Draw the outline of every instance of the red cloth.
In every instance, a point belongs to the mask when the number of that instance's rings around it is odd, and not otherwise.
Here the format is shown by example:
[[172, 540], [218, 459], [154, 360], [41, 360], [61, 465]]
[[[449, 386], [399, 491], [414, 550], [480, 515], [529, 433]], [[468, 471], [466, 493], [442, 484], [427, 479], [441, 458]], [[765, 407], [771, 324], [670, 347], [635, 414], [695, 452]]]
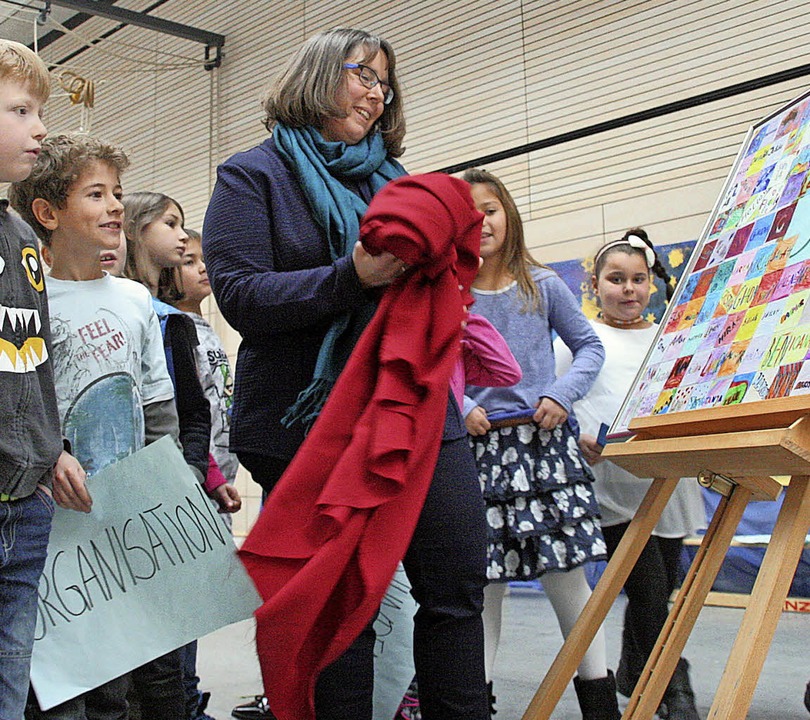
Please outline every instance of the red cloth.
[[258, 652], [269, 705], [279, 720], [314, 720], [314, 685], [319, 672], [342, 654], [369, 622], [408, 547], [434, 472], [444, 426], [450, 376], [459, 355], [463, 306], [472, 303], [469, 288], [477, 272], [482, 215], [475, 210], [467, 183], [446, 175], [434, 174], [394, 179], [374, 197], [361, 224], [361, 240], [372, 255], [387, 249], [413, 268], [385, 291], [376, 313], [358, 343], [312, 430], [275, 488], [239, 554], [265, 602], [256, 612]]

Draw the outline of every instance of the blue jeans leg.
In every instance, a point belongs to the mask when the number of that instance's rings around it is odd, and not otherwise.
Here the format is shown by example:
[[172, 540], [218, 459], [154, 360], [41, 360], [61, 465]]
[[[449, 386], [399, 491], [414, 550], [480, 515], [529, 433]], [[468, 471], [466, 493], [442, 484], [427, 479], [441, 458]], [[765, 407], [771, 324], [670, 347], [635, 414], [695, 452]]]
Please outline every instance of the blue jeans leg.
[[197, 641], [195, 640], [190, 643], [180, 648], [183, 666], [183, 684], [184, 688], [187, 714], [186, 717], [190, 720], [195, 720], [198, 714], [198, 709], [202, 699], [202, 694], [199, 689], [199, 685], [200, 679], [196, 672], [197, 650]]
[[139, 701], [143, 720], [184, 720], [186, 716], [186, 707], [183, 680], [181, 650], [176, 649], [133, 670], [131, 674], [134, 692]]
[[31, 656], [34, 641], [37, 612], [38, 586], [46, 558], [48, 541], [54, 509], [53, 501], [43, 489], [37, 489], [34, 494], [21, 500], [0, 502], [0, 720], [20, 720], [23, 716], [28, 692]]

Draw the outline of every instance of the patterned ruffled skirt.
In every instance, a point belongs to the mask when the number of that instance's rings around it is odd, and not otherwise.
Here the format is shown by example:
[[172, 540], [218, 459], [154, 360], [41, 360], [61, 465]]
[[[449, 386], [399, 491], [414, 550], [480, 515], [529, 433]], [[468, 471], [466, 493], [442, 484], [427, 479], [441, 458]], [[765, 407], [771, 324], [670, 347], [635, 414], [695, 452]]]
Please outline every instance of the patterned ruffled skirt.
[[592, 560], [606, 559], [606, 548], [599, 522], [599, 510], [592, 484], [594, 479], [590, 469], [581, 456], [576, 437], [567, 422], [548, 432], [532, 423], [492, 430], [484, 436], [471, 438], [478, 468], [480, 482], [487, 509], [488, 537], [488, 577], [489, 581], [533, 580], [548, 571], [566, 571]]

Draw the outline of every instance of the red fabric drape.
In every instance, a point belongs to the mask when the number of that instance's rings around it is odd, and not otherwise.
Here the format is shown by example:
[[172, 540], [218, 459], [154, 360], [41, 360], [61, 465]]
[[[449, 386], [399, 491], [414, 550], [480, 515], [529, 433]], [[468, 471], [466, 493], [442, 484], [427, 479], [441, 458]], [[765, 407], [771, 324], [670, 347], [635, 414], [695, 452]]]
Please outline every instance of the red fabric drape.
[[320, 671], [339, 656], [369, 622], [409, 544], [434, 471], [444, 425], [450, 375], [459, 353], [464, 307], [472, 301], [468, 290], [477, 272], [482, 216], [475, 210], [467, 183], [443, 174], [399, 178], [383, 188], [372, 201], [361, 224], [361, 240], [372, 255], [387, 249], [412, 268], [385, 291], [375, 316], [363, 334], [313, 428], [271, 495], [239, 554], [265, 602], [256, 613], [258, 652], [269, 704], [278, 720], [314, 720], [314, 684]]

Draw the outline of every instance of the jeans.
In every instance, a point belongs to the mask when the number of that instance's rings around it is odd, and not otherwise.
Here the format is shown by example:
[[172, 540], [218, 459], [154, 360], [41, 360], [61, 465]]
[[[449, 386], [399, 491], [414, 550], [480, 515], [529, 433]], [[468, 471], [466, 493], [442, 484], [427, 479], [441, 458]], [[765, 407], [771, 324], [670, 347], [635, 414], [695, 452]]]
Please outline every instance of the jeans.
[[186, 702], [183, 681], [181, 649], [176, 649], [147, 663], [132, 671], [133, 694], [140, 705], [140, 717], [144, 720], [186, 720]]
[[129, 714], [129, 706], [127, 700], [127, 691], [129, 687], [130, 677], [128, 673], [104, 684], [90, 691], [65, 702], [49, 710], [43, 711], [33, 707], [27, 715], [32, 720], [128, 720]]
[[183, 682], [186, 706], [186, 717], [190, 720], [195, 720], [199, 714], [199, 709], [202, 699], [202, 694], [199, 688], [200, 679], [196, 672], [198, 642], [195, 640], [179, 649], [182, 661]]
[[0, 720], [22, 720], [28, 692], [31, 656], [34, 640], [37, 614], [38, 586], [45, 562], [54, 506], [52, 498], [39, 487], [33, 494], [20, 500], [0, 502]]

